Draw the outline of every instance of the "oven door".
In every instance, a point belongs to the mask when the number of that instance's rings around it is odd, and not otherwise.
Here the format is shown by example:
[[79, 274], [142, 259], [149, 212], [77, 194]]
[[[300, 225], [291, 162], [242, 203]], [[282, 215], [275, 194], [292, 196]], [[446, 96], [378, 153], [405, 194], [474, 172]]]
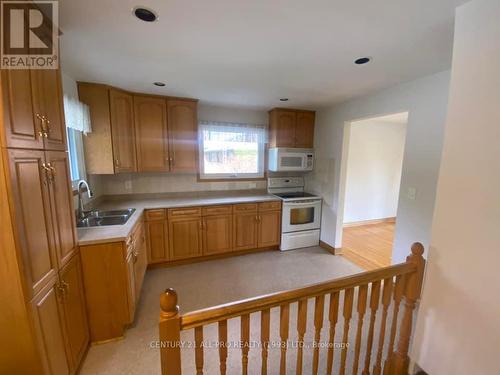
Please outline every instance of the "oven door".
[[306, 165], [307, 161], [306, 159], [306, 155], [302, 153], [292, 153], [286, 152], [288, 153], [283, 153], [279, 154], [278, 163], [278, 171], [302, 171], [306, 169]]
[[321, 211], [322, 201], [317, 199], [312, 199], [310, 200], [286, 201], [283, 204], [282, 231], [284, 233], [316, 229], [320, 229], [321, 215]]

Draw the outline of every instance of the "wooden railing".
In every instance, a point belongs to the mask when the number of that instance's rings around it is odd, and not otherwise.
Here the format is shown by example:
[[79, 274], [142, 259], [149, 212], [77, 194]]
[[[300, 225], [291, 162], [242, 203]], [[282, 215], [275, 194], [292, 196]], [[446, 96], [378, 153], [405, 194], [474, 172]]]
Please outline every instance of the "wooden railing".
[[[260, 311], [260, 348], [251, 350], [260, 350], [261, 374], [267, 374], [268, 366], [271, 314], [271, 308], [279, 308], [279, 322], [280, 350], [279, 373], [285, 375], [287, 368], [287, 354], [289, 334], [290, 306], [297, 303], [297, 348], [295, 374], [303, 374], [304, 338], [306, 331], [308, 300], [314, 298], [314, 341], [312, 347], [312, 373], [317, 375], [320, 362], [320, 339], [324, 321], [325, 297], [329, 297], [328, 315], [329, 333], [326, 355], [326, 373], [331, 374], [334, 368], [336, 327], [339, 319], [339, 308], [343, 318], [342, 343], [349, 342], [349, 333], [354, 304], [356, 304], [357, 322], [354, 350], [351, 354], [349, 373], [358, 374], [358, 368], [362, 375], [399, 375], [408, 373], [409, 360], [408, 353], [414, 310], [420, 294], [425, 264], [422, 245], [415, 242], [405, 263], [358, 274], [297, 289], [270, 294], [191, 312], [181, 315], [177, 303], [177, 293], [172, 289], [167, 289], [160, 297], [161, 308], [159, 329], [160, 333], [161, 367], [163, 375], [181, 375], [181, 331], [194, 329], [194, 359], [197, 374], [203, 374], [204, 364], [204, 347], [203, 343], [204, 325], [218, 323], [218, 349], [220, 374], [226, 374], [228, 353], [228, 319], [240, 318], [241, 369], [243, 374], [247, 374], [249, 362], [250, 315]], [[348, 349], [341, 348], [340, 363], [336, 364], [339, 374], [345, 374], [348, 365]], [[362, 329], [367, 308], [369, 313], [368, 332]], [[392, 315], [391, 327], [387, 326], [388, 315]], [[386, 340], [386, 331], [388, 331], [388, 347]], [[364, 361], [359, 354], [364, 351]], [[278, 363], [276, 369], [268, 372], [277, 373]], [[401, 304], [403, 311], [399, 318]], [[377, 315], [381, 304], [381, 314]]]

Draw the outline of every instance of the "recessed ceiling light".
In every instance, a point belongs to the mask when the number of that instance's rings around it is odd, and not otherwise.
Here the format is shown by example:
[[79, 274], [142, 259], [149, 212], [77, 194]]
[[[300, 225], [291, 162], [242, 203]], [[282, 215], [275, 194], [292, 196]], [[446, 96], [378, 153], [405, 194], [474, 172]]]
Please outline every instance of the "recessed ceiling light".
[[153, 22], [157, 20], [158, 16], [153, 10], [140, 6], [133, 8], [133, 14], [139, 19], [146, 22]]
[[372, 58], [370, 57], [361, 57], [363, 58], [359, 58], [355, 60], [355, 64], [359, 65], [363, 65], [368, 63], [372, 61]]
[[153, 83], [155, 86], [162, 87], [166, 86], [166, 84], [162, 82], [155, 82]]
[[289, 100], [288, 98], [280, 98], [279, 100], [283, 102], [285, 102]]

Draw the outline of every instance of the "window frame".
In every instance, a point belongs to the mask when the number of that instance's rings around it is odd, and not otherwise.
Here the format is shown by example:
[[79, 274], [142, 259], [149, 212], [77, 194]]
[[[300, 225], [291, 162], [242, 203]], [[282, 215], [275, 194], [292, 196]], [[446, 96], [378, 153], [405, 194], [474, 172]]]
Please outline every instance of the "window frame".
[[[210, 174], [204, 173], [204, 154], [203, 125], [208, 125], [208, 124], [224, 126], [226, 123], [215, 121], [200, 121], [198, 124], [197, 134], [198, 142], [198, 169], [197, 178], [199, 182], [240, 181], [250, 181], [265, 180], [267, 173], [266, 169], [267, 155], [267, 126], [257, 126], [253, 124], [235, 124], [245, 129], [245, 125], [249, 128], [254, 128], [261, 127], [264, 134], [262, 141], [258, 143], [259, 171], [258, 173], [241, 173], [237, 174], [231, 173], [212, 173]], [[227, 127], [231, 127], [233, 124], [227, 122]]]
[[[85, 162], [83, 142], [83, 132], [67, 127], [66, 130], [67, 135], [68, 155], [70, 172], [72, 188], [76, 190], [79, 180], [86, 180], [87, 176]], [[72, 171], [75, 165], [78, 171], [78, 178], [73, 180], [73, 175]], [[76, 161], [76, 165], [74, 164]]]

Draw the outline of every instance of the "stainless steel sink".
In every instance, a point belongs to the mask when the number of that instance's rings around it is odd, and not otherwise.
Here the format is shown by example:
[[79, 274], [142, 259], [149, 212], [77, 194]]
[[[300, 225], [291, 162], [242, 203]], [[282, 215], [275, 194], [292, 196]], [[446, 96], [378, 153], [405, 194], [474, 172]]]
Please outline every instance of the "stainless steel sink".
[[96, 210], [85, 212], [85, 218], [77, 220], [77, 227], [96, 227], [100, 226], [121, 225], [125, 224], [135, 211], [135, 209], [126, 209], [122, 210]]

